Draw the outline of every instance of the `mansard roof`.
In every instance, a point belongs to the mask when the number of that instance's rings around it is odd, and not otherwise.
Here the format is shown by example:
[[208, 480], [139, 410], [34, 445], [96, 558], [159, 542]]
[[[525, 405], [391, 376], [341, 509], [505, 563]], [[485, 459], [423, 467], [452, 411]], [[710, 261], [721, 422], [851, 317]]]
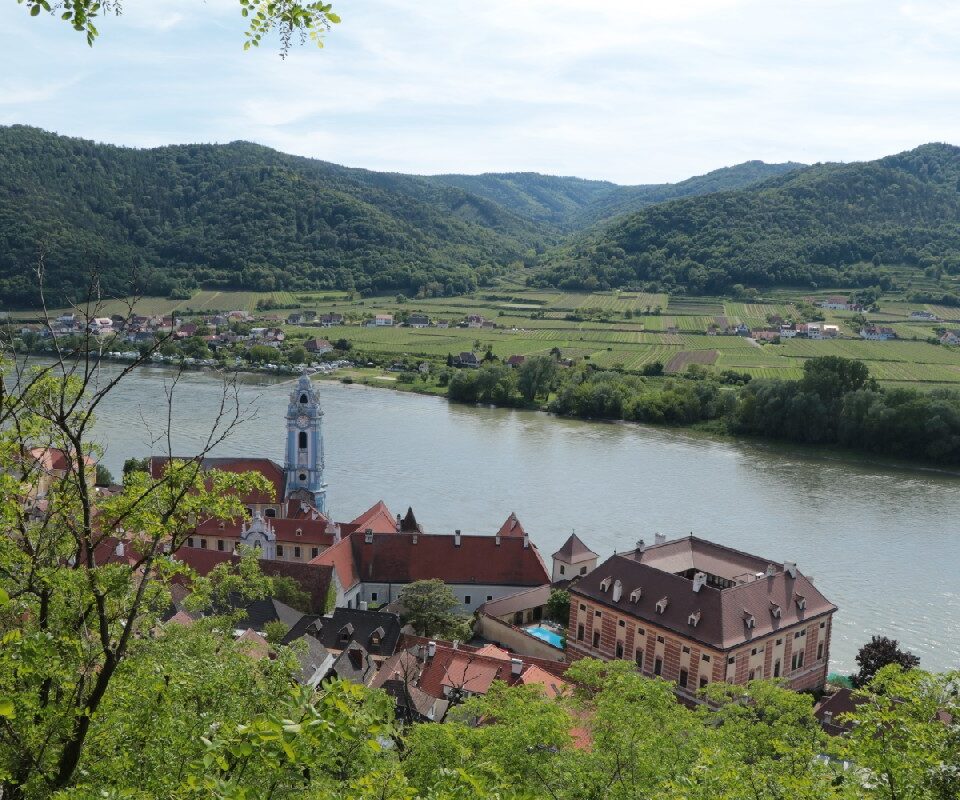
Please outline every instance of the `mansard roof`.
[[[673, 631], [687, 638], [721, 650], [726, 650], [834, 611], [836, 607], [801, 573], [776, 564], [769, 575], [765, 568], [770, 564], [766, 560], [695, 537], [688, 537], [609, 558], [594, 571], [569, 588], [570, 593], [594, 600], [623, 614]], [[705, 583], [695, 592], [691, 572], [705, 572], [734, 583], [725, 589]], [[747, 623], [752, 618], [753, 628]]]
[[[347, 646], [341, 636], [344, 631], [349, 631], [349, 643], [358, 643], [369, 653], [376, 656], [391, 656], [396, 649], [401, 633], [401, 623], [398, 615], [390, 612], [344, 608], [336, 608], [331, 618], [319, 618], [320, 630], [314, 634], [308, 629], [307, 633], [320, 640], [327, 649], [342, 650]], [[379, 643], [374, 642], [374, 634], [379, 635]]]

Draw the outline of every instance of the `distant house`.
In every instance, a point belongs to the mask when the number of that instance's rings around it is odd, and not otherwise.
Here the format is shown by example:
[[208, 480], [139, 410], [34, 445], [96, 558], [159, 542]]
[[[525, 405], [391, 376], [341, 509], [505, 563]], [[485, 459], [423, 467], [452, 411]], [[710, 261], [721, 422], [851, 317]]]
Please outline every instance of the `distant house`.
[[298, 325], [302, 324], [303, 320], [303, 315], [300, 313], [291, 313], [287, 318], [286, 322], [290, 325]]
[[338, 313], [328, 313], [319, 317], [319, 323], [321, 327], [330, 327], [343, 324], [343, 315]]
[[332, 344], [326, 339], [315, 338], [307, 341], [304, 344], [305, 349], [309, 352], [318, 355], [324, 354], [333, 350]]
[[88, 328], [93, 334], [101, 334], [111, 332], [113, 329], [113, 321], [109, 318], [94, 318], [89, 321]]
[[445, 320], [440, 320], [439, 322], [438, 320], [436, 327], [440, 329], [448, 329], [449, 327], [449, 321]]
[[822, 308], [832, 310], [851, 310], [853, 307], [848, 298], [839, 296], [832, 296], [818, 302], [817, 305]]
[[418, 328], [425, 328], [430, 326], [430, 318], [424, 314], [416, 313], [408, 316], [406, 323], [409, 327]]
[[376, 327], [387, 326], [393, 326], [394, 322], [394, 318], [392, 314], [377, 314], [374, 319], [374, 323]]
[[480, 361], [475, 353], [465, 351], [456, 356], [454, 360], [455, 366], [462, 367], [476, 368], [480, 366]]
[[960, 331], [945, 331], [940, 338], [940, 343], [947, 345], [956, 345], [960, 344]]
[[861, 338], [867, 340], [875, 340], [882, 341], [896, 339], [896, 332], [891, 327], [871, 326], [864, 326], [860, 331]]
[[306, 632], [320, 641], [328, 651], [338, 654], [353, 645], [360, 645], [373, 657], [385, 658], [394, 654], [400, 638], [402, 625], [397, 614], [388, 612], [359, 609], [336, 608], [330, 618], [316, 618], [307, 628]]
[[839, 338], [839, 327], [836, 325], [828, 324], [824, 324], [821, 328], [822, 338]]
[[765, 329], [761, 330], [753, 331], [752, 338], [758, 341], [777, 342], [780, 338], [780, 334], [779, 330]]
[[935, 314], [927, 310], [917, 310], [910, 313], [910, 320], [931, 321], [940, 321], [940, 318]]
[[798, 334], [798, 331], [796, 327], [791, 325], [782, 325], [780, 328], [779, 335], [781, 339], [795, 338]]
[[480, 315], [471, 314], [466, 317], [467, 327], [472, 328], [481, 328], [486, 321], [484, 317]]
[[750, 336], [752, 330], [744, 323], [740, 323], [735, 330], [736, 334], [740, 336]]
[[509, 366], [513, 368], [517, 368], [521, 366], [525, 361], [525, 356], [521, 355], [512, 355], [507, 359], [505, 363]]
[[197, 333], [198, 327], [195, 323], [185, 323], [179, 327], [176, 334], [178, 338], [185, 338], [193, 336]]
[[818, 340], [823, 338], [823, 327], [821, 323], [808, 323], [806, 327], [806, 334], [808, 339], [814, 339]]

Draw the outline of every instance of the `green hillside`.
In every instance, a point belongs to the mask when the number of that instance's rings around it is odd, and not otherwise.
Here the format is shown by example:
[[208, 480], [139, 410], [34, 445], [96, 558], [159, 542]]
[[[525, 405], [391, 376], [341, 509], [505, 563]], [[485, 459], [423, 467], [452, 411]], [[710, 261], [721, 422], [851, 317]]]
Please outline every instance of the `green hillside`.
[[271, 290], [310, 288], [415, 291], [424, 286], [436, 294], [468, 291], [546, 239], [536, 226], [491, 201], [452, 186], [440, 186], [415, 177], [358, 170], [284, 154], [249, 143], [174, 146], [139, 150], [103, 145], [20, 126], [0, 128], [0, 298], [8, 308], [37, 301], [35, 269], [39, 253], [43, 254], [49, 288], [60, 298], [82, 291], [91, 270], [99, 272], [106, 292], [127, 294], [134, 275], [147, 293], [165, 294], [197, 287]]
[[527, 219], [548, 224], [564, 231], [582, 229], [627, 213], [635, 212], [650, 205], [679, 198], [745, 187], [803, 166], [795, 163], [767, 164], [761, 161], [751, 161], [734, 166], [720, 169], [673, 184], [659, 184], [620, 186], [609, 182], [543, 175], [536, 173], [490, 173], [479, 175], [445, 175], [433, 176], [427, 179], [435, 184], [454, 186], [492, 201]]
[[541, 284], [573, 288], [636, 286], [655, 291], [682, 289], [695, 293], [721, 292], [738, 283], [750, 286], [792, 285], [823, 286], [875, 284], [890, 276], [892, 267], [907, 274], [960, 272], [960, 148], [943, 144], [931, 144], [869, 163], [825, 164], [798, 169], [743, 190], [714, 193], [657, 205], [619, 219], [598, 232], [583, 235], [555, 253], [538, 279]]

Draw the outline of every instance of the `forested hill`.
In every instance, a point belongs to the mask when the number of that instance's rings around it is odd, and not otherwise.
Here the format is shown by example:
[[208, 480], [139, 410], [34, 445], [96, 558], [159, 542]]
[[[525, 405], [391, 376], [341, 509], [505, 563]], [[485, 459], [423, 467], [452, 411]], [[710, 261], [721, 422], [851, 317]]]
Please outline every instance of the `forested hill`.
[[944, 144], [930, 144], [873, 162], [819, 165], [798, 169], [746, 189], [709, 194], [657, 205], [614, 221], [598, 232], [581, 236], [553, 255], [538, 279], [543, 284], [570, 287], [642, 286], [666, 290], [682, 287], [694, 293], [724, 290], [737, 283], [757, 287], [773, 285], [854, 285], [878, 282], [887, 267], [940, 268], [948, 272], [960, 272], [960, 148]]
[[571, 177], [560, 177], [531, 173], [487, 173], [479, 175], [437, 175], [426, 179], [436, 184], [454, 186], [488, 199], [530, 220], [547, 224], [567, 232], [587, 227], [667, 200], [744, 187], [803, 166], [795, 163], [767, 164], [761, 161], [751, 161], [720, 169], [676, 183], [623, 186], [604, 181], [594, 181]]
[[330, 288], [413, 291], [424, 285], [438, 292], [465, 292], [548, 239], [537, 226], [499, 205], [457, 187], [438, 185], [417, 177], [371, 172], [288, 155], [248, 143], [172, 146], [140, 151], [54, 135], [27, 126], [0, 127], [0, 300], [8, 307], [36, 302], [36, 257], [43, 252], [49, 288], [58, 297], [72, 295], [86, 285], [88, 270], [96, 268], [107, 291], [126, 293], [135, 272], [147, 293], [164, 294], [197, 286], [263, 289]]

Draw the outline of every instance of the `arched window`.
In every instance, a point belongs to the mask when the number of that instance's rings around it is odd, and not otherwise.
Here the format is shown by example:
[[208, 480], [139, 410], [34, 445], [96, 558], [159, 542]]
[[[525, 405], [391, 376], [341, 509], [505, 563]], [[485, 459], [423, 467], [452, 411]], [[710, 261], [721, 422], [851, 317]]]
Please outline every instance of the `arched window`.
[[307, 395], [304, 393], [300, 395], [299, 403], [303, 404], [307, 404], [308, 403], [308, 399]]
[[299, 449], [307, 449], [307, 434], [304, 430], [299, 433]]
[[276, 516], [276, 510], [273, 508], [267, 508], [265, 511], [265, 516], [269, 518], [275, 518]]

